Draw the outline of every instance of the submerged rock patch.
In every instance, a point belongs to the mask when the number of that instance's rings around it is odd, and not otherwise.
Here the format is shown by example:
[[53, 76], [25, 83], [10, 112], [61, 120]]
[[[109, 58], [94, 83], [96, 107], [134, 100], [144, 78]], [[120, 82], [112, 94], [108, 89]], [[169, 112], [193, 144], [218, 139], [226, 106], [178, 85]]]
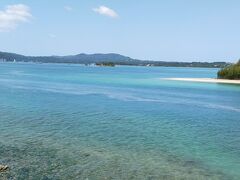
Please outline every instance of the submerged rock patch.
[[8, 170], [10, 168], [6, 165], [0, 165], [0, 173]]

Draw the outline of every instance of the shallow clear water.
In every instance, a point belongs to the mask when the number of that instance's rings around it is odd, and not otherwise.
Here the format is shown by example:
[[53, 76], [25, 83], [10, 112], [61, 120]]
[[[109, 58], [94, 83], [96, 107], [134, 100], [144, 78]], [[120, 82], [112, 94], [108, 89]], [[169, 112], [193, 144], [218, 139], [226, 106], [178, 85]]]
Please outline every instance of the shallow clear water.
[[6, 164], [10, 166], [10, 170], [0, 175], [0, 179], [124, 179], [240, 179], [240, 86], [231, 85], [183, 82], [161, 80], [161, 78], [172, 77], [215, 77], [217, 69], [148, 67], [117, 67], [113, 68], [95, 67], [86, 67], [78, 65], [46, 64], [18, 64], [0, 63], [0, 164]]

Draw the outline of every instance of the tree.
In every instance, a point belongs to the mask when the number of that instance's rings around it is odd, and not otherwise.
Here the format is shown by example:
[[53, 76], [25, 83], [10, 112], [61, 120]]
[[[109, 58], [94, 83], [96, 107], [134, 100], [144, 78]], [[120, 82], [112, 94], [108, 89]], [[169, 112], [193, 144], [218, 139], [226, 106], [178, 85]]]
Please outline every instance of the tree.
[[238, 62], [236, 64], [228, 66], [224, 68], [219, 71], [218, 72], [218, 78], [223, 79], [229, 79], [236, 80], [240, 80], [240, 60], [238, 60]]

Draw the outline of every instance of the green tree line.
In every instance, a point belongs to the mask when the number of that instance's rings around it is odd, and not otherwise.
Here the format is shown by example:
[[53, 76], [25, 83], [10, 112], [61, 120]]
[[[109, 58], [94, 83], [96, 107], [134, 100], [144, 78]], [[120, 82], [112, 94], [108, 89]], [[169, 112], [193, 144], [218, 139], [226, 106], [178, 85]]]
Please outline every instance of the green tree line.
[[240, 60], [235, 64], [231, 65], [224, 68], [219, 71], [218, 72], [218, 78], [223, 79], [239, 80], [240, 80]]

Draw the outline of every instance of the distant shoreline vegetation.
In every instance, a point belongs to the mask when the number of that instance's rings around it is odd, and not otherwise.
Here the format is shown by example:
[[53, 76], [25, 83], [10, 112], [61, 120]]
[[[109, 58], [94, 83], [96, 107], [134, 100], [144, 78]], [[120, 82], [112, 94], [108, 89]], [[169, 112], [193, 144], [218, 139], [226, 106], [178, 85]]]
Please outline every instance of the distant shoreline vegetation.
[[161, 61], [145, 60], [141, 60], [135, 59], [125, 56], [118, 54], [111, 53], [107, 54], [83, 54], [64, 56], [26, 56], [18, 54], [4, 52], [0, 52], [0, 62], [21, 62], [44, 63], [58, 63], [79, 64], [83, 64], [88, 65], [93, 64], [105, 66], [125, 65], [132, 66], [152, 66], [175, 67], [190, 67], [213, 68], [223, 68], [228, 66], [232, 64], [231, 63], [221, 62], [175, 62]]
[[221, 79], [239, 80], [240, 80], [240, 59], [236, 64], [230, 65], [218, 71], [218, 78]]
[[112, 62], [103, 62], [101, 63], [96, 63], [96, 66], [102, 66], [115, 67], [115, 64]]

